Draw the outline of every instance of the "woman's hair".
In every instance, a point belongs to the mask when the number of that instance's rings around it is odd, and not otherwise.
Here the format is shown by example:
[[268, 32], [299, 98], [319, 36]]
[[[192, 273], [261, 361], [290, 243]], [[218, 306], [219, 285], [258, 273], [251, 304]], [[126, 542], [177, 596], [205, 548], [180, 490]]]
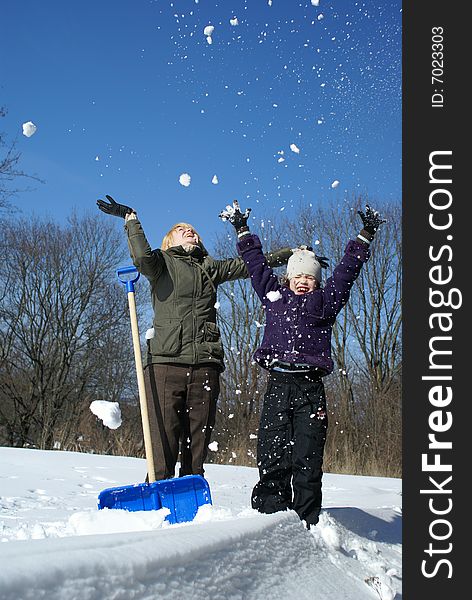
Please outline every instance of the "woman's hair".
[[178, 227], [190, 228], [196, 233], [200, 243], [200, 237], [192, 225], [184, 222], [181, 222], [174, 225], [167, 233], [164, 237], [161, 244], [161, 250], [166, 250], [173, 246], [173, 233]]

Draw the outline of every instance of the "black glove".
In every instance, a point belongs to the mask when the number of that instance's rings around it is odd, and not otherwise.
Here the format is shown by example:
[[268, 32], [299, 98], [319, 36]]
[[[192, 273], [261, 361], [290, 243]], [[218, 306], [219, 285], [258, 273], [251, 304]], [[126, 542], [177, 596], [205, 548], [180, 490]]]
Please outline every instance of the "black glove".
[[243, 214], [241, 212], [238, 201], [236, 199], [233, 203], [233, 206], [227, 205], [225, 210], [221, 211], [219, 215], [220, 218], [225, 221], [228, 220], [235, 228], [238, 234], [249, 230], [247, 223], [251, 209], [247, 208]]
[[128, 214], [135, 212], [135, 210], [125, 205], [115, 202], [111, 196], [107, 195], [106, 194], [106, 198], [110, 201], [108, 203], [100, 199], [96, 203], [99, 209], [104, 212], [104, 213], [123, 218]]
[[386, 222], [386, 220], [381, 218], [380, 213], [374, 210], [368, 205], [366, 205], [366, 211], [365, 213], [360, 210], [357, 211], [360, 216], [361, 217], [364, 229], [373, 236], [381, 224]]
[[318, 256], [315, 252], [315, 257], [316, 259], [319, 263], [321, 267], [326, 269], [329, 265], [328, 258], [323, 256]]

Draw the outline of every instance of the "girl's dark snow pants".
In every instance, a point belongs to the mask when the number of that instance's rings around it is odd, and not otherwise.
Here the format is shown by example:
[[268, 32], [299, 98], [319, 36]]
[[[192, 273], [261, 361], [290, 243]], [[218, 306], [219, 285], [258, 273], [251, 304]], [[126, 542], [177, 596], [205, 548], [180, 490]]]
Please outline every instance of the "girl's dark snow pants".
[[322, 463], [328, 423], [324, 386], [319, 374], [291, 373], [271, 371], [264, 400], [258, 435], [257, 457], [260, 479], [252, 491], [252, 507], [262, 513], [271, 513], [292, 508], [308, 525], [317, 524], [321, 508], [322, 492]]

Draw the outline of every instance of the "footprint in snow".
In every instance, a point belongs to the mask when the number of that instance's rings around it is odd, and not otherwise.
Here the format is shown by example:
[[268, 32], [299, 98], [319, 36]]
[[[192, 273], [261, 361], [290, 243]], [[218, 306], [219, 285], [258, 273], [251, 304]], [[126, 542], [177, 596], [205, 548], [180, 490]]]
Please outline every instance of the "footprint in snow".
[[111, 480], [103, 477], [99, 477], [95, 476], [96, 477], [92, 477], [93, 480], [101, 482], [115, 484], [116, 482], [115, 480]]

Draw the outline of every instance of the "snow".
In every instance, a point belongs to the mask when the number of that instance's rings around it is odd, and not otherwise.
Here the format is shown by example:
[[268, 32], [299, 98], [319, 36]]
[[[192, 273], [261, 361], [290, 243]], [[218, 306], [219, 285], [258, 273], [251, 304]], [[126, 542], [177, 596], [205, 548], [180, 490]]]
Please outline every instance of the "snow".
[[336, 188], [339, 186], [340, 182], [338, 180], [334, 180], [331, 184], [331, 188], [335, 189]]
[[300, 153], [300, 149], [298, 148], [296, 144], [292, 143], [291, 145], [290, 143], [290, 149], [295, 153]]
[[104, 425], [111, 429], [116, 429], [121, 426], [122, 422], [121, 415], [121, 411], [118, 402], [100, 401], [93, 401], [90, 405], [90, 411], [102, 421]]
[[237, 17], [235, 17], [229, 20], [229, 21], [231, 25], [232, 26], [236, 26], [240, 23], [239, 22]]
[[211, 180], [212, 184], [217, 185], [219, 182], [217, 175], [214, 175]]
[[22, 124], [22, 129], [23, 135], [27, 136], [25, 137], [30, 137], [35, 133], [37, 129], [36, 125], [33, 122], [29, 121]]
[[221, 217], [223, 221], [230, 220], [233, 216], [238, 208], [239, 211], [239, 204], [236, 200], [235, 202], [234, 200], [233, 205], [226, 205], [225, 209], [220, 213], [220, 217]]
[[206, 25], [204, 29], [204, 34], [208, 43], [208, 44], [212, 44], [212, 37], [211, 37], [214, 30], [214, 26], [210, 25]]
[[187, 173], [182, 173], [179, 177], [179, 183], [183, 186], [188, 187], [190, 184], [191, 180], [191, 176]]
[[107, 487], [143, 482], [146, 462], [142, 459], [66, 452], [10, 448], [0, 449], [0, 597], [4, 600], [105, 600], [109, 599], [254, 600], [277, 598], [308, 600], [371, 600], [375, 598], [400, 600], [402, 592], [401, 483], [399, 479], [354, 476], [325, 473], [323, 480], [323, 508], [318, 526], [308, 532], [292, 510], [264, 516], [250, 509], [250, 493], [258, 477], [254, 468], [210, 464], [205, 467], [214, 505], [202, 506], [192, 523], [168, 525], [163, 510], [130, 513], [120, 510], [97, 510], [97, 494]]
[[276, 290], [278, 291], [269, 291], [266, 295], [266, 296], [270, 302], [274, 302], [282, 298], [280, 291]]

